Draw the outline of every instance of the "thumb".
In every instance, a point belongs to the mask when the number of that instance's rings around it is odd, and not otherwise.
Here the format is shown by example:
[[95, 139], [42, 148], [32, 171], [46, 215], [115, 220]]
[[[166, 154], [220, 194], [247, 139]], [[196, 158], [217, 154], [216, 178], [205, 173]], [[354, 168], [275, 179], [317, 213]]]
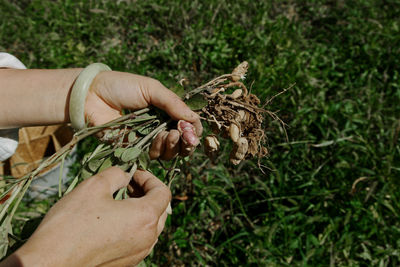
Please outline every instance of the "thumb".
[[153, 79], [147, 79], [146, 86], [143, 87], [144, 93], [145, 98], [148, 103], [162, 109], [168, 113], [172, 119], [177, 120], [184, 120], [189, 122], [193, 124], [196, 130], [197, 135], [200, 136], [203, 129], [200, 120], [200, 116], [189, 108], [175, 93], [168, 89], [157, 80]]
[[152, 174], [150, 172], [141, 170], [137, 170], [134, 175], [134, 180], [143, 190], [144, 196], [138, 199], [146, 203], [147, 208], [154, 211], [157, 216], [161, 216], [166, 210], [169, 203], [171, 199], [171, 193], [169, 189], [165, 184]]
[[94, 179], [95, 188], [103, 193], [112, 197], [113, 194], [120, 189], [128, 185], [132, 177], [127, 173], [123, 171], [119, 168], [114, 166], [107, 169], [99, 173], [91, 178], [89, 179]]

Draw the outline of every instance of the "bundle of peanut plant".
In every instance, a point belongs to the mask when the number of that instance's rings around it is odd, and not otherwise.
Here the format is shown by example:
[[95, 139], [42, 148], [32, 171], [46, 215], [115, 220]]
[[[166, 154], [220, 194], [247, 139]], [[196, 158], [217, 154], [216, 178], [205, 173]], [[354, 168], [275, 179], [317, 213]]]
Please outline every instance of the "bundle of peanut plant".
[[[6, 253], [8, 246], [8, 235], [12, 233], [12, 219], [32, 180], [45, 168], [54, 163], [61, 162], [61, 169], [64, 160], [78, 142], [92, 135], [101, 135], [100, 143], [95, 149], [84, 156], [82, 162], [82, 167], [67, 189], [62, 193], [60, 174], [59, 198], [71, 191], [81, 181], [111, 166], [117, 166], [133, 175], [137, 168], [147, 169], [149, 165], [148, 149], [157, 134], [172, 127], [173, 122], [154, 108], [146, 108], [125, 115], [115, 120], [100, 126], [90, 127], [76, 132], [72, 140], [55, 154], [43, 161], [37, 169], [18, 179], [11, 177], [4, 177], [0, 186], [0, 198], [2, 202], [0, 208], [0, 231], [1, 237], [0, 252], [3, 257]], [[205, 84], [192, 90], [185, 90], [187, 80], [182, 80], [180, 90], [176, 90], [177, 94], [210, 125], [213, 133], [204, 138], [205, 153], [212, 159], [216, 156], [219, 148], [219, 136], [230, 139], [234, 144], [229, 160], [234, 164], [239, 164], [242, 160], [255, 157], [262, 158], [268, 154], [265, 144], [266, 138], [264, 130], [266, 114], [283, 123], [274, 113], [259, 107], [260, 101], [254, 94], [249, 93], [245, 85], [240, 81], [245, 77], [248, 67], [248, 62], [243, 62], [230, 74], [226, 74], [216, 78]], [[134, 184], [130, 184], [115, 195], [115, 199], [121, 199], [135, 196]], [[171, 182], [178, 172], [179, 157], [176, 157], [167, 172], [167, 182]], [[184, 121], [179, 121], [176, 128], [184, 135], [187, 128]], [[229, 94], [225, 93], [229, 90], [234, 90]]]

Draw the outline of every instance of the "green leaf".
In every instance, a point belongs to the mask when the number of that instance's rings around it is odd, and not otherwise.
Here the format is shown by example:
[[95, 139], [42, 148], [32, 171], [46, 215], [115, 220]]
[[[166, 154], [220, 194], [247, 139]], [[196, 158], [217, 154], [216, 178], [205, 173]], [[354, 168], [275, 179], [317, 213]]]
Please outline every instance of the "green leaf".
[[101, 144], [97, 146], [96, 149], [91, 153], [87, 153], [89, 154], [87, 158], [85, 158], [86, 156], [85, 154], [84, 161], [85, 159], [84, 163], [86, 160], [89, 161], [100, 152], [101, 152], [104, 146], [104, 144]]
[[118, 158], [121, 158], [121, 156], [126, 149], [124, 148], [117, 148], [114, 152], [114, 156]]
[[142, 150], [136, 147], [133, 147], [126, 149], [121, 156], [121, 160], [124, 162], [128, 162], [133, 160], [137, 158], [140, 154], [142, 151]]
[[[76, 186], [79, 180], [79, 178], [80, 177], [76, 176], [67, 189], [64, 193], [64, 196], [73, 190]], [[84, 170], [82, 170], [81, 176], [82, 178], [84, 174]], [[86, 173], [88, 173], [87, 170]], [[90, 174], [89, 178], [91, 176]], [[85, 177], [84, 179], [86, 179]]]
[[111, 158], [106, 158], [100, 167], [98, 171], [99, 172], [100, 172], [112, 166], [112, 162]]
[[113, 150], [110, 148], [111, 149], [107, 150], [97, 153], [96, 156], [92, 157], [92, 160], [96, 160], [101, 159], [111, 154], [112, 152], [113, 154]]
[[188, 108], [190, 108], [195, 111], [198, 110], [200, 110], [208, 104], [207, 100], [205, 100], [203, 96], [199, 94], [198, 94], [196, 95], [195, 95], [189, 99], [184, 102], [190, 107]]
[[153, 128], [151, 125], [140, 129], [138, 129], [138, 132], [142, 135], [148, 135], [153, 129]]
[[180, 85], [176, 85], [176, 86], [170, 88], [168, 88], [181, 98], [183, 97], [185, 93], [185, 89], [181, 86]]
[[131, 143], [132, 143], [137, 139], [136, 132], [132, 131], [128, 134], [128, 142]]
[[85, 168], [83, 168], [80, 176], [82, 179], [86, 179], [94, 175], [93, 174], [93, 173], [88, 170]]
[[90, 171], [95, 172], [97, 171], [102, 164], [104, 160], [105, 159], [100, 159], [98, 160], [93, 160], [89, 161], [89, 163], [87, 165]]
[[145, 170], [147, 169], [150, 163], [150, 159], [147, 151], [144, 151], [144, 152], [140, 154], [139, 159], [139, 164], [140, 168], [144, 169]]
[[125, 193], [127, 189], [125, 186], [124, 188], [122, 188], [120, 189], [115, 197], [115, 200], [122, 200]]
[[121, 130], [120, 129], [116, 129], [111, 132], [111, 133], [113, 137], [116, 137], [120, 135]]
[[119, 167], [121, 170], [126, 171], [132, 166], [131, 164], [127, 163], [122, 163], [124, 164], [120, 164], [116, 166]]

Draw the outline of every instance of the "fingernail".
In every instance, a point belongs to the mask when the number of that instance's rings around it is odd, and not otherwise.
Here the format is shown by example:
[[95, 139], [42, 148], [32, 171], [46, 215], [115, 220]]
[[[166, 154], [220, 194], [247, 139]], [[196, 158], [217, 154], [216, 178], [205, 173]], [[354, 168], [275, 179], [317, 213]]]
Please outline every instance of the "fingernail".
[[193, 129], [194, 127], [191, 123], [183, 120], [180, 120], [178, 123], [178, 130], [182, 131], [189, 130]]
[[186, 132], [183, 132], [182, 137], [186, 143], [192, 146], [197, 146], [199, 144], [199, 140], [197, 136], [193, 133], [195, 132], [188, 131], [184, 131]]
[[172, 210], [171, 203], [170, 201], [169, 203], [166, 210], [167, 214], [171, 215], [172, 214]]
[[199, 144], [199, 140], [196, 133], [195, 132], [195, 127], [189, 122], [182, 120], [181, 119], [178, 123], [178, 130], [181, 134], [183, 141], [191, 146], [196, 146]]

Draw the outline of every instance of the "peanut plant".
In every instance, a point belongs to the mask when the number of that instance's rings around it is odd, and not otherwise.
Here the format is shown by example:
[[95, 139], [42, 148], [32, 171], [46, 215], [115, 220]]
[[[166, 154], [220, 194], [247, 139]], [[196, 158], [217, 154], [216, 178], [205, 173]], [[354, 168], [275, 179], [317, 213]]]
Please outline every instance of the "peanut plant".
[[[171, 127], [172, 121], [153, 108], [145, 108], [125, 115], [108, 123], [98, 126], [88, 127], [75, 133], [71, 141], [50, 157], [44, 160], [37, 169], [18, 179], [11, 177], [4, 177], [0, 188], [1, 192], [0, 221], [2, 222], [0, 229], [2, 236], [0, 247], [1, 256], [5, 256], [8, 248], [8, 235], [12, 233], [12, 219], [31, 183], [43, 169], [55, 163], [61, 162], [62, 166], [65, 158], [81, 140], [93, 135], [101, 135], [100, 139], [101, 143], [92, 151], [88, 153], [83, 157], [81, 168], [64, 193], [60, 183], [58, 195], [60, 198], [75, 188], [79, 182], [112, 166], [117, 166], [133, 175], [137, 168], [147, 169], [149, 165], [148, 149], [153, 139], [162, 131]], [[230, 162], [236, 166], [243, 160], [256, 157], [261, 158], [267, 155], [266, 138], [263, 128], [265, 122], [266, 114], [283, 124], [276, 114], [261, 107], [259, 98], [255, 95], [250, 93], [241, 81], [245, 77], [248, 67], [248, 62], [243, 62], [234, 69], [232, 73], [220, 76], [192, 90], [185, 89], [187, 81], [181, 81], [181, 87], [176, 92], [192, 109], [199, 113], [202, 119], [209, 124], [213, 134], [207, 135], [204, 140], [205, 153], [212, 159], [218, 152], [219, 145], [218, 136], [230, 139], [234, 144], [230, 156]], [[167, 173], [167, 181], [170, 186], [173, 179], [179, 171], [180, 157], [176, 157]], [[115, 199], [122, 199], [135, 196], [134, 185], [129, 184], [115, 195]], [[179, 121], [176, 126], [183, 136], [188, 129], [183, 121]], [[233, 89], [231, 94], [226, 93]]]

